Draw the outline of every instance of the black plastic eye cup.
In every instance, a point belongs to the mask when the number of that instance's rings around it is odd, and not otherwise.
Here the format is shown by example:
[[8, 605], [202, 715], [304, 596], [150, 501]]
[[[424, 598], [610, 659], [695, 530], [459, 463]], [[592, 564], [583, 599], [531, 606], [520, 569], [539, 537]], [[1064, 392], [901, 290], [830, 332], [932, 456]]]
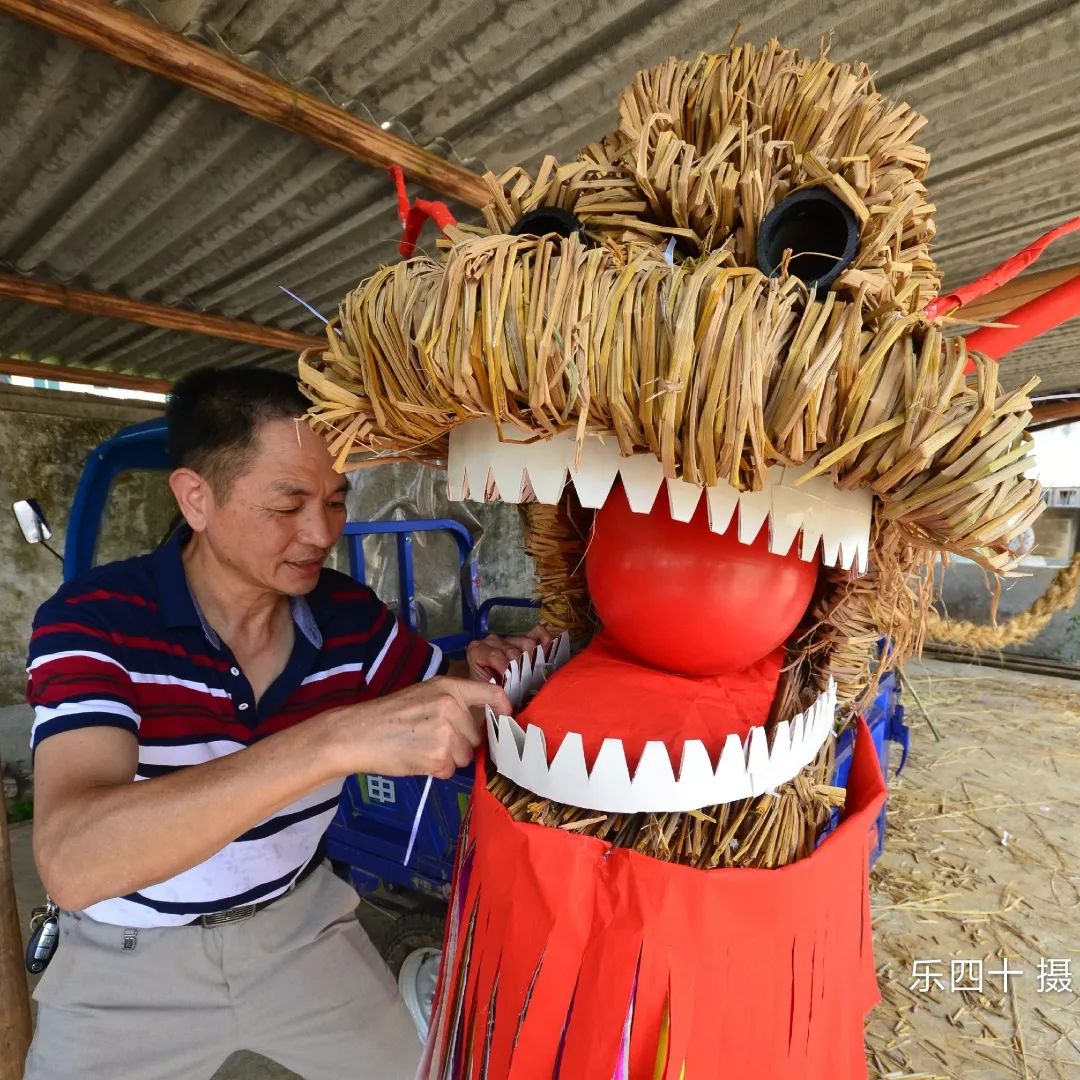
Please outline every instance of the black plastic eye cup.
[[582, 229], [581, 223], [572, 212], [556, 207], [542, 207], [523, 214], [515, 223], [509, 231], [510, 235], [530, 235], [541, 236], [553, 233], [563, 237], [568, 237]]
[[793, 251], [788, 270], [808, 287], [827, 288], [854, 259], [859, 243], [859, 227], [854, 212], [839, 198], [825, 188], [811, 188], [798, 191], [781, 201], [763, 220], [757, 238], [757, 266], [767, 276], [778, 276], [785, 249]]

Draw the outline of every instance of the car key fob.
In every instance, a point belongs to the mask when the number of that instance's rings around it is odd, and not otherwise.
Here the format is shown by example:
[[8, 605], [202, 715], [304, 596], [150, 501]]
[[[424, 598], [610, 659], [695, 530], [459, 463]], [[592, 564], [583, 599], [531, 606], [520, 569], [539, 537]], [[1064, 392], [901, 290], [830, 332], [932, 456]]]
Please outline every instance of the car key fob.
[[34, 975], [42, 973], [48, 965], [56, 951], [59, 939], [58, 910], [51, 900], [45, 907], [35, 909], [31, 918], [31, 932], [27, 947], [25, 960], [27, 971]]

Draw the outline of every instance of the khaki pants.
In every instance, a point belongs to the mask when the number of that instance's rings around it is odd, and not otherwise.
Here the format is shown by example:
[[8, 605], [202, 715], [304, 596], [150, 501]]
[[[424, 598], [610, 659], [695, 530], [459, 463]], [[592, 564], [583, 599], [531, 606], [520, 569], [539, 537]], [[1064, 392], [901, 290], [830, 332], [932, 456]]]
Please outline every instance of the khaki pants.
[[290, 894], [247, 920], [210, 929], [199, 926], [140, 929], [131, 948], [131, 931], [63, 912], [59, 949], [34, 993], [39, 1005], [35, 1037], [28, 1056], [25, 1077], [32, 1080], [206, 1080], [237, 1048], [259, 1052], [311, 1080], [412, 1079], [420, 1053], [416, 1031], [389, 973], [355, 917], [356, 893], [324, 864]]

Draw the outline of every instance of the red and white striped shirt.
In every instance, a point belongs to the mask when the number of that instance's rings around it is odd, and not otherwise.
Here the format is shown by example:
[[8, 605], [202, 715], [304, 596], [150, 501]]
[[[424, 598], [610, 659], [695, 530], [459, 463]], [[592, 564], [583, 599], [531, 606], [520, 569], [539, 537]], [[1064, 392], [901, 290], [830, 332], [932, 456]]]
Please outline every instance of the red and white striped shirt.
[[[183, 530], [153, 554], [99, 567], [59, 590], [36, 614], [29, 652], [27, 697], [35, 712], [31, 748], [57, 733], [78, 728], [113, 725], [131, 731], [139, 741], [139, 758], [133, 781], [142, 781], [243, 750], [259, 740], [333, 707], [378, 697], [431, 677], [442, 665], [441, 652], [400, 623], [370, 589], [335, 571], [324, 569], [313, 592], [291, 601], [296, 631], [292, 654], [284, 670], [258, 701], [230, 651], [204, 620], [189, 589], [180, 553], [187, 534]], [[206, 861], [161, 883], [92, 905], [85, 913], [98, 921], [133, 927], [182, 925], [204, 914], [274, 898], [322, 858], [322, 835], [334, 814], [341, 789], [340, 780], [305, 796], [240, 836]]]

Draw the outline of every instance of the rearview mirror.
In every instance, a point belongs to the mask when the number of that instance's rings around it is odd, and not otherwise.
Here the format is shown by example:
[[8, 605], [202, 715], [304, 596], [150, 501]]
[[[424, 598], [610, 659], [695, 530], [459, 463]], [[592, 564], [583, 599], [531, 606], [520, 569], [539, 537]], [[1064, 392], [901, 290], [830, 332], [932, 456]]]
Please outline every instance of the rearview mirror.
[[12, 508], [25, 540], [29, 543], [42, 543], [52, 538], [52, 532], [37, 500], [30, 499], [18, 501], [12, 504]]

